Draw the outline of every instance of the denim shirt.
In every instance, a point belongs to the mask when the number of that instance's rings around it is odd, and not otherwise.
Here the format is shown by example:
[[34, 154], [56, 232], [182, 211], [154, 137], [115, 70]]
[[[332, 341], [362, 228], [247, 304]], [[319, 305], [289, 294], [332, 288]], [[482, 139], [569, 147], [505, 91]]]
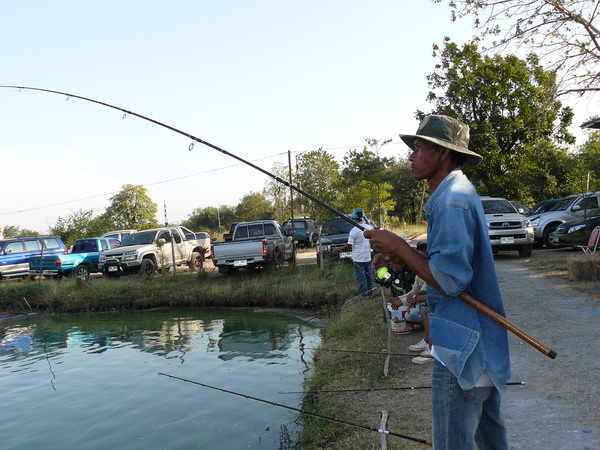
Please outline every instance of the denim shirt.
[[428, 225], [427, 253], [430, 270], [446, 296], [430, 285], [428, 291], [427, 300], [430, 311], [430, 332], [432, 344], [438, 357], [457, 379], [462, 389], [467, 390], [472, 389], [483, 372], [487, 373], [498, 390], [502, 393], [506, 388], [506, 382], [511, 377], [507, 332], [505, 328], [458, 297], [461, 292], [465, 291], [501, 315], [505, 314], [496, 274], [488, 231], [482, 205], [474, 187], [460, 169], [455, 169], [445, 177], [426, 204], [425, 209]]

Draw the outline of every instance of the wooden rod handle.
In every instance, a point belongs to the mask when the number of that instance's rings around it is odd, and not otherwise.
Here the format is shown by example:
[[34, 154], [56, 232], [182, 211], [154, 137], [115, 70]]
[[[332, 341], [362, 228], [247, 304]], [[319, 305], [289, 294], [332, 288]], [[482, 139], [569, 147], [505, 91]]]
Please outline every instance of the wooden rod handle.
[[478, 300], [465, 292], [462, 292], [459, 297], [481, 312], [486, 315], [529, 344], [547, 356], [553, 359], [557, 356], [557, 353], [549, 347], [534, 337], [511, 322], [507, 319]]

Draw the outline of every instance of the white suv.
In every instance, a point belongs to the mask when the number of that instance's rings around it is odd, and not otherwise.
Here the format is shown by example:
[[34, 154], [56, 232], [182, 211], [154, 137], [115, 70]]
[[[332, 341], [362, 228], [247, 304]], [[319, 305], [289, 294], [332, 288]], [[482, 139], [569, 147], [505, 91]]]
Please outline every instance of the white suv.
[[528, 257], [532, 255], [534, 240], [534, 231], [529, 220], [517, 211], [509, 201], [503, 198], [487, 197], [480, 197], [483, 207], [487, 223], [493, 253], [508, 250], [518, 250], [520, 257]]

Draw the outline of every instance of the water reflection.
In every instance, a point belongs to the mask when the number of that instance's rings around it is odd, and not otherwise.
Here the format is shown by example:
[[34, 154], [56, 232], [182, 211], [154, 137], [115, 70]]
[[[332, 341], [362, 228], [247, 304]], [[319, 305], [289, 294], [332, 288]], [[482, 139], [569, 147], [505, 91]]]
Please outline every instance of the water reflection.
[[[277, 397], [277, 392], [301, 390], [305, 375], [311, 366], [311, 357], [302, 347], [316, 348], [320, 339], [319, 328], [289, 314], [260, 311], [205, 308], [199, 309], [165, 310], [104, 314], [41, 316], [32, 321], [0, 327], [0, 385], [3, 389], [3, 406], [12, 413], [9, 418], [0, 422], [0, 434], [10, 436], [1, 448], [58, 448], [77, 442], [76, 448], [114, 447], [141, 448], [196, 448], [203, 442], [202, 448], [241, 448], [251, 446], [246, 440], [250, 437], [264, 448], [278, 448], [279, 430], [285, 430], [286, 436], [296, 433], [295, 417], [277, 410], [260, 408], [250, 404], [239, 404], [223, 394], [204, 392], [199, 388], [175, 385], [167, 380], [155, 380], [157, 372], [170, 372], [183, 377], [206, 382], [298, 407], [301, 399], [297, 396]], [[36, 422], [36, 437], [14, 436], [10, 428]], [[163, 408], [166, 397], [172, 405], [168, 411]], [[200, 405], [211, 406], [199, 416]], [[78, 425], [65, 430], [65, 423]], [[154, 440], [148, 447], [148, 436]], [[31, 409], [34, 401], [39, 407]], [[201, 401], [190, 401], [199, 396]]]

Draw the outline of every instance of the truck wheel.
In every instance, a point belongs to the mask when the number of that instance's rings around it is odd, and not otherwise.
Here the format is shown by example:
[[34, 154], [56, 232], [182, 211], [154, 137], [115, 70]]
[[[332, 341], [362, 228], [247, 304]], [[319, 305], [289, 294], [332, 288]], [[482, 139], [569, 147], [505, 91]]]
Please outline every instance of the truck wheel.
[[75, 269], [73, 272], [73, 275], [78, 278], [79, 278], [83, 281], [88, 281], [90, 276], [90, 271], [88, 266], [84, 264], [79, 264]]
[[140, 278], [151, 279], [155, 276], [156, 270], [156, 266], [154, 262], [150, 259], [143, 259], [139, 271], [138, 270], [138, 275]]
[[528, 245], [530, 246], [527, 246], [519, 248], [518, 253], [519, 251], [519, 256], [523, 258], [525, 257], [529, 257], [532, 255], [533, 249], [533, 245]]
[[205, 259], [205, 255], [199, 252], [193, 252], [191, 258], [191, 259], [188, 264], [189, 270], [193, 272], [198, 272], [203, 270], [203, 267]]

